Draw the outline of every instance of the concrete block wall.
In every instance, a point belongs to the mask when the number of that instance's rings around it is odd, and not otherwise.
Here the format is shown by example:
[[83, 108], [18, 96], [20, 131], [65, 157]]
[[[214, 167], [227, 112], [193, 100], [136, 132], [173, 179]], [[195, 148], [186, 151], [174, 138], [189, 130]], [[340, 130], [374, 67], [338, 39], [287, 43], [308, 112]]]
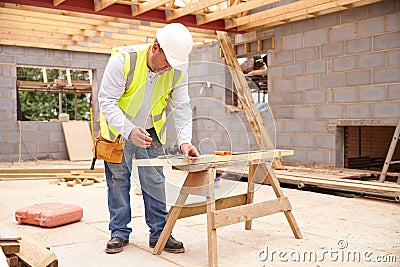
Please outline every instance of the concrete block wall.
[[[300, 163], [315, 163], [319, 165], [328, 165], [343, 166], [343, 126], [360, 125], [396, 125], [400, 115], [400, 29], [399, 0], [388, 0], [382, 2], [275, 27], [275, 50], [269, 52], [269, 103], [274, 114], [277, 127], [277, 147], [295, 149], [295, 155], [286, 159]], [[258, 36], [262, 35], [264, 31], [258, 31]]]
[[[286, 162], [291, 162], [342, 167], [344, 162], [344, 126], [360, 125], [383, 126], [395, 126], [400, 116], [400, 38], [399, 1], [391, 0], [379, 3], [275, 27], [274, 32], [259, 30], [256, 35], [259, 38], [275, 34], [275, 50], [268, 51], [269, 59], [269, 102], [275, 121], [275, 126], [266, 125], [272, 134], [276, 126], [276, 144], [278, 148], [295, 149], [295, 156], [285, 158]], [[195, 144], [199, 144], [204, 154], [216, 149], [226, 149], [240, 151], [258, 148], [244, 112], [234, 113], [225, 112], [224, 89], [214, 86], [210, 88], [194, 84], [189, 87], [195, 119], [193, 140]], [[224, 63], [219, 57], [219, 44], [214, 44], [195, 48], [191, 56], [191, 61], [208, 61]], [[225, 79], [225, 87], [231, 86], [232, 82], [224, 72], [211, 71], [212, 67], [203, 66], [189, 73], [191, 80], [206, 81], [217, 75]], [[264, 120], [270, 125], [271, 117], [263, 113]], [[210, 117], [209, 121], [195, 117]]]
[[[17, 121], [17, 94], [16, 85], [17, 75], [16, 70], [17, 66], [31, 66], [67, 68], [80, 69], [93, 69], [93, 79], [94, 91], [97, 92], [109, 55], [105, 54], [88, 53], [57, 50], [14, 46], [0, 45], [0, 161], [10, 161], [41, 159], [68, 159], [68, 155], [63, 134], [61, 122], [24, 121]], [[93, 93], [93, 114], [95, 114], [95, 120], [98, 119], [97, 93]]]

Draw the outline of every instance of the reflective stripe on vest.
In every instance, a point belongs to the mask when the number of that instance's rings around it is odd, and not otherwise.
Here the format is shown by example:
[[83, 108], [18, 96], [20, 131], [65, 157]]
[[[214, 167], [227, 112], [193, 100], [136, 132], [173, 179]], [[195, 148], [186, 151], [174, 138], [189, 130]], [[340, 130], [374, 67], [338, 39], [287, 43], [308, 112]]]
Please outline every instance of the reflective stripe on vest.
[[[112, 56], [116, 53], [121, 53], [124, 57], [124, 75], [127, 80], [125, 93], [121, 97], [117, 105], [121, 108], [128, 120], [132, 121], [143, 104], [143, 100], [145, 91], [148, 70], [147, 63], [147, 52], [151, 45], [144, 49], [136, 52], [130, 47], [116, 48], [112, 50]], [[167, 105], [167, 100], [171, 92], [183, 79], [183, 74], [180, 70], [172, 69], [158, 76], [154, 86], [151, 98], [151, 110], [153, 125], [161, 143], [165, 145], [166, 139], [166, 114], [165, 110]], [[107, 122], [102, 114], [100, 114], [100, 119], [101, 135], [108, 140], [115, 140], [119, 133], [110, 125]]]

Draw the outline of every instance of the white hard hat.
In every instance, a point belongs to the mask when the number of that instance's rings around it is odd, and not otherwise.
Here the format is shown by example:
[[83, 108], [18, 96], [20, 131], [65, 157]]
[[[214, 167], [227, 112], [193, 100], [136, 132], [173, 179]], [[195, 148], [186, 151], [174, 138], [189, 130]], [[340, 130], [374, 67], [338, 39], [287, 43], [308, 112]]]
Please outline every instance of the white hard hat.
[[187, 28], [183, 24], [179, 23], [171, 23], [157, 30], [156, 35], [157, 40], [160, 46], [163, 50], [165, 54], [167, 60], [170, 65], [174, 68], [181, 70], [186, 70], [189, 59], [189, 55], [192, 49], [193, 45], [193, 39], [191, 34]]

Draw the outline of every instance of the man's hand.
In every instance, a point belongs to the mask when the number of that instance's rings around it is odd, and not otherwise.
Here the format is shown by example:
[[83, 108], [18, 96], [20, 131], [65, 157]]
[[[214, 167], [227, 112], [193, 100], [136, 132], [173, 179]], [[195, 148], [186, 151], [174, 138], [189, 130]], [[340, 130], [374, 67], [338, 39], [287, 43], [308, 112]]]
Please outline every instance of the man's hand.
[[183, 143], [182, 145], [181, 143], [180, 149], [185, 157], [190, 156], [195, 157], [199, 157], [200, 155], [200, 154], [195, 147], [191, 144], [187, 143]]
[[141, 148], [146, 148], [150, 146], [152, 141], [152, 138], [151, 138], [149, 133], [143, 128], [139, 127], [135, 127], [131, 132], [129, 136], [129, 140], [130, 140], [137, 146]]

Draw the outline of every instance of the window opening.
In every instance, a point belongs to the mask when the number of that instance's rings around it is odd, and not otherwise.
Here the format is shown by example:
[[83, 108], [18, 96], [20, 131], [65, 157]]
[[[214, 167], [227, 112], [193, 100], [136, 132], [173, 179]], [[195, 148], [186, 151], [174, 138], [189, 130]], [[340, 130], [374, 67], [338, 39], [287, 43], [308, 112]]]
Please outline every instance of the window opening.
[[[268, 103], [268, 93], [267, 56], [266, 54], [259, 54], [261, 55], [246, 57], [239, 57], [238, 62], [242, 69], [245, 76], [250, 89], [254, 100], [260, 112], [266, 108], [266, 103]], [[234, 88], [234, 92], [230, 91], [226, 91], [226, 104], [235, 106], [240, 107], [240, 105], [234, 84], [232, 83], [232, 88]]]
[[17, 66], [17, 112], [18, 120], [27, 121], [47, 121], [57, 119], [59, 114], [63, 113], [67, 113], [72, 120], [90, 120], [90, 109], [92, 101], [92, 70], [68, 69], [36, 67]]

